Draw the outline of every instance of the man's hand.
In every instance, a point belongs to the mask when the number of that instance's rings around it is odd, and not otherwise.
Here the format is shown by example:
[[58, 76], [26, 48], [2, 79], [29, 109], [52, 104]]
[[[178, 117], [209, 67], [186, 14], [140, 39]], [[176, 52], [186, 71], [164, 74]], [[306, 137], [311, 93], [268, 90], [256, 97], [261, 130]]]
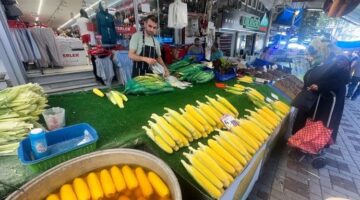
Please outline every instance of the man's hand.
[[314, 92], [318, 91], [318, 85], [314, 84], [311, 85], [311, 86], [307, 88], [309, 91], [314, 91]]
[[153, 65], [157, 63], [157, 60], [152, 58], [144, 57], [143, 56], [143, 61], [150, 65]]
[[168, 69], [166, 68], [168, 67], [164, 67], [164, 77], [168, 77], [170, 74]]

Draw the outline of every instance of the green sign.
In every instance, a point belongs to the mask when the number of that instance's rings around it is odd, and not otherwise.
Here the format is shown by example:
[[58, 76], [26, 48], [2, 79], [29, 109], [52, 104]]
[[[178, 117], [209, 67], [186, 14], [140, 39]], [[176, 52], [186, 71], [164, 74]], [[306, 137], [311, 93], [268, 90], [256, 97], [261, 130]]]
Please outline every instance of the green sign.
[[240, 26], [241, 24], [244, 28], [251, 29], [259, 30], [260, 24], [260, 19], [256, 17], [241, 16], [240, 21]]

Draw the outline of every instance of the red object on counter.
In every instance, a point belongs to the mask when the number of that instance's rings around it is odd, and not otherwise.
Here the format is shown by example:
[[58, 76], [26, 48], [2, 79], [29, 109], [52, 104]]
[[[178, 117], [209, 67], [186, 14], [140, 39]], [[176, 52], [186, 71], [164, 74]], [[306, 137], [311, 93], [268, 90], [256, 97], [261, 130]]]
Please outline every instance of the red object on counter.
[[215, 85], [217, 88], [224, 89], [226, 88], [226, 84], [224, 83], [215, 83]]

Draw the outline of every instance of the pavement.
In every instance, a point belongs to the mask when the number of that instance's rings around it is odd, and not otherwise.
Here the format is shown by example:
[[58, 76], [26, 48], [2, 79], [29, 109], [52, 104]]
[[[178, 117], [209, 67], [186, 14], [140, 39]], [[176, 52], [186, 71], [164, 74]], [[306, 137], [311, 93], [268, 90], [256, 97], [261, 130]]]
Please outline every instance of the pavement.
[[268, 160], [265, 164], [260, 176], [248, 198], [250, 200], [318, 200], [343, 199], [360, 200], [360, 98], [355, 101], [346, 100], [345, 107], [336, 143], [326, 150], [325, 156], [328, 164], [323, 168], [318, 170], [311, 167], [311, 158], [307, 157], [301, 160], [302, 154], [298, 153], [285, 145], [285, 140], [279, 143], [272, 152]]

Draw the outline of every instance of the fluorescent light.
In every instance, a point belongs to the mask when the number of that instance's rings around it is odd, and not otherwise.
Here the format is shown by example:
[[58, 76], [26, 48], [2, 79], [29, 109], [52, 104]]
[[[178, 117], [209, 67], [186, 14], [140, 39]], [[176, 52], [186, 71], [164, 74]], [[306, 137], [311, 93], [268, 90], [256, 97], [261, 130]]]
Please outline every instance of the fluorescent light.
[[323, 11], [323, 9], [319, 8], [309, 8], [306, 10], [311, 11]]
[[40, 15], [43, 3], [43, 0], [40, 0], [39, 3], [38, 10], [37, 11], [37, 15]]

